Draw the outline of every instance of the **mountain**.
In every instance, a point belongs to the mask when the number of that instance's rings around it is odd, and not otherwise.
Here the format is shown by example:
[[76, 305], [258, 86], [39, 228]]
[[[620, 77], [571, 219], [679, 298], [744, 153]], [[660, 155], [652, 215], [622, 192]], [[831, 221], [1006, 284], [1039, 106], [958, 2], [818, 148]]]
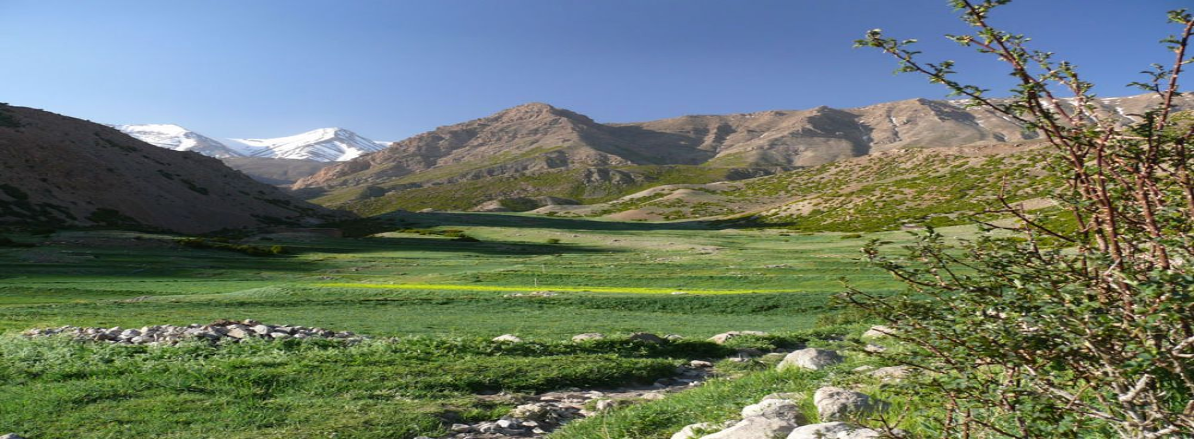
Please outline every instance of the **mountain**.
[[40, 110], [10, 106], [0, 107], [0, 223], [24, 225], [145, 227], [189, 233], [284, 224], [313, 224], [343, 216], [329, 210], [294, 199], [274, 187], [255, 181], [212, 158], [193, 152], [168, 150], [140, 141], [113, 128]]
[[224, 164], [249, 176], [257, 181], [280, 187], [288, 187], [296, 181], [300, 179], [314, 174], [332, 163], [310, 160], [250, 157], [230, 157], [221, 159]]
[[897, 229], [908, 224], [950, 225], [967, 222], [967, 216], [998, 206], [998, 194], [1002, 188], [1010, 202], [1024, 204], [1030, 211], [1050, 207], [1047, 197], [1064, 183], [1044, 170], [1048, 145], [1043, 140], [978, 146], [890, 149], [865, 156], [758, 178], [729, 182], [660, 185], [607, 202], [587, 205], [547, 205], [534, 209], [533, 213], [561, 216], [602, 217], [623, 220], [733, 219], [746, 224], [755, 223], [782, 224], [799, 230], [853, 232]]
[[230, 139], [246, 156], [268, 158], [311, 160], [323, 162], [331, 162], [351, 160], [368, 153], [383, 150], [385, 146], [342, 128], [321, 128], [293, 136], [264, 139]]
[[243, 154], [214, 139], [189, 130], [181, 126], [169, 124], [141, 124], [137, 125], [113, 125], [113, 127], [137, 139], [156, 146], [178, 151], [190, 151], [217, 158], [242, 157]]
[[[990, 110], [967, 108], [962, 102], [913, 99], [848, 109], [820, 108], [725, 115], [695, 115], [638, 123], [601, 124], [582, 114], [540, 103], [520, 105], [483, 118], [443, 127], [395, 143], [382, 151], [330, 166], [292, 185], [304, 196], [319, 203], [373, 213], [400, 208], [468, 209], [509, 198], [564, 197], [586, 204], [605, 202], [653, 186], [671, 183], [707, 183], [712, 170], [727, 170], [725, 177], [746, 178], [788, 170], [811, 167], [887, 151], [912, 148], [944, 148], [1034, 141], [1039, 135]], [[1144, 109], [1157, 103], [1154, 95], [1105, 99], [1095, 103], [1098, 112], [1118, 116], [1123, 123], [1133, 122]], [[1179, 106], [1194, 109], [1194, 97], [1183, 96]]]

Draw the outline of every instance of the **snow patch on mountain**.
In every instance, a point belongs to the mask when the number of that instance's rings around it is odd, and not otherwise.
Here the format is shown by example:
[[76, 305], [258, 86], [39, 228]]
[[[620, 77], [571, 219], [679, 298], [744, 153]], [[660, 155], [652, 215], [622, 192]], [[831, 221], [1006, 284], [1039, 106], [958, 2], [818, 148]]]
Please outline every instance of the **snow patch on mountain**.
[[132, 124], [130, 125], [111, 125], [115, 128], [137, 139], [156, 146], [179, 151], [190, 151], [217, 158], [241, 157], [245, 155], [221, 142], [206, 136], [197, 133], [180, 126], [171, 124]]
[[365, 154], [383, 149], [386, 145], [370, 140], [344, 128], [323, 128], [292, 136], [263, 139], [228, 139], [232, 144], [247, 156], [258, 157], [313, 160], [325, 162], [350, 160]]

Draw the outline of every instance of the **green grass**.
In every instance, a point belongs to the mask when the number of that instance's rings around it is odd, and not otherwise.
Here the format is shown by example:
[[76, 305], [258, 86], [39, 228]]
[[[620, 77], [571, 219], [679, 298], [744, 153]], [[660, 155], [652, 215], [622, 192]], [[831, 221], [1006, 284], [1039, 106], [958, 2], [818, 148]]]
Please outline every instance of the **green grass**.
[[[110, 231], [65, 231], [49, 237], [7, 232], [14, 240], [36, 247], [0, 247], [0, 428], [33, 437], [208, 437], [215, 431], [226, 437], [410, 437], [439, 434], [454, 421], [495, 419], [510, 407], [476, 397], [479, 391], [537, 392], [567, 387], [611, 386], [651, 380], [671, 373], [676, 365], [694, 358], [722, 358], [726, 348], [695, 341], [654, 348], [627, 342], [624, 336], [637, 331], [681, 335], [696, 341], [728, 330], [756, 330], [788, 335], [814, 330], [835, 311], [829, 297], [842, 290], [842, 279], [877, 292], [898, 288], [890, 277], [856, 260], [862, 243], [874, 237], [898, 246], [908, 241], [903, 233], [862, 234], [858, 239], [835, 234], [792, 235], [776, 231], [718, 229], [702, 223], [634, 223], [494, 214], [402, 214], [380, 217], [369, 238], [275, 236], [231, 242], [240, 245], [285, 246], [287, 254], [263, 258], [229, 251], [180, 246], [171, 235]], [[375, 339], [353, 347], [318, 341], [211, 346], [144, 347], [24, 339], [15, 333], [30, 328], [68, 325], [141, 327], [145, 325], [203, 323], [223, 318], [323, 327], [369, 335]], [[569, 343], [572, 334], [606, 332], [612, 340], [586, 344]], [[487, 340], [509, 332], [530, 341], [522, 345], [500, 345]], [[507, 297], [511, 292], [560, 290], [555, 297]], [[792, 338], [745, 340], [750, 343], [787, 345]], [[481, 242], [455, 241], [456, 230]], [[720, 411], [748, 396], [727, 397]], [[667, 429], [690, 412], [668, 417]], [[946, 231], [967, 237], [968, 228]]]

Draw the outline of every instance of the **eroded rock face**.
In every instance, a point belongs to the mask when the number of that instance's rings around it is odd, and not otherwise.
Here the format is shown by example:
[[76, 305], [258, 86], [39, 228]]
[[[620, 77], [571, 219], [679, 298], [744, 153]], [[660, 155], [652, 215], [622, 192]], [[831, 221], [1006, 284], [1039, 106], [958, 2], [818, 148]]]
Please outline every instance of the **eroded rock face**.
[[799, 427], [790, 432], [786, 439], [877, 439], [883, 437], [877, 431], [840, 422], [829, 422], [831, 423], [812, 424]]
[[819, 370], [842, 362], [843, 358], [837, 351], [813, 348], [807, 348], [790, 353], [781, 361], [777, 367], [780, 370], [792, 368], [796, 368], [812, 370]]
[[137, 329], [86, 327], [65, 326], [57, 328], [31, 329], [22, 333], [27, 337], [67, 336], [80, 340], [127, 344], [175, 344], [183, 341], [200, 340], [215, 342], [237, 342], [253, 339], [272, 340], [318, 338], [358, 341], [365, 338], [348, 331], [335, 332], [323, 328], [286, 325], [268, 325], [250, 319], [242, 321], [220, 320], [207, 325], [193, 324], [185, 326], [163, 325], [147, 326]]
[[859, 416], [883, 410], [886, 404], [881, 401], [872, 399], [869, 395], [837, 387], [823, 387], [814, 392], [814, 403], [817, 407], [820, 420], [825, 421], [838, 421], [855, 416]]

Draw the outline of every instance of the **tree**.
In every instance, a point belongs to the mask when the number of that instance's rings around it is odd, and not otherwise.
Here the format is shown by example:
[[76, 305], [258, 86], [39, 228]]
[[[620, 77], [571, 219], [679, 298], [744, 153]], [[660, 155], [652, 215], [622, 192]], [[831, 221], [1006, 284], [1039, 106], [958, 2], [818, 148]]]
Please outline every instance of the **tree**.
[[1065, 178], [1067, 185], [1054, 196], [1068, 221], [1058, 221], [1004, 202], [999, 212], [1017, 219], [1015, 227], [979, 223], [983, 232], [977, 239], [952, 241], [931, 230], [922, 233], [906, 258], [882, 254], [874, 242], [863, 249], [865, 256], [910, 286], [897, 295], [878, 295], [850, 288], [844, 299], [888, 321], [895, 335], [911, 348], [887, 356], [928, 372], [900, 387], [907, 395], [944, 407], [938, 412], [918, 414], [924, 432], [947, 437], [1107, 437], [1150, 438], [1194, 435], [1194, 185], [1191, 150], [1194, 128], [1191, 115], [1174, 109], [1183, 66], [1190, 63], [1186, 51], [1194, 26], [1194, 18], [1184, 10], [1170, 11], [1167, 19], [1181, 30], [1162, 41], [1176, 56], [1168, 66], [1154, 65], [1136, 85], [1159, 97], [1158, 104], [1126, 126], [1097, 110], [1093, 88], [1068, 61], [1055, 61], [1052, 53], [1029, 49], [1029, 39], [991, 26], [987, 18], [1011, 0], [950, 1], [974, 30], [971, 34], [946, 36], [955, 42], [1001, 60], [1018, 83], [1009, 98], [990, 98], [986, 89], [957, 81], [953, 62], [922, 62], [914, 40], [896, 40], [873, 29], [856, 45], [877, 48], [898, 58], [900, 72], [918, 73], [968, 99], [969, 105], [989, 109], [1040, 133], [1052, 147], [1050, 171]]

